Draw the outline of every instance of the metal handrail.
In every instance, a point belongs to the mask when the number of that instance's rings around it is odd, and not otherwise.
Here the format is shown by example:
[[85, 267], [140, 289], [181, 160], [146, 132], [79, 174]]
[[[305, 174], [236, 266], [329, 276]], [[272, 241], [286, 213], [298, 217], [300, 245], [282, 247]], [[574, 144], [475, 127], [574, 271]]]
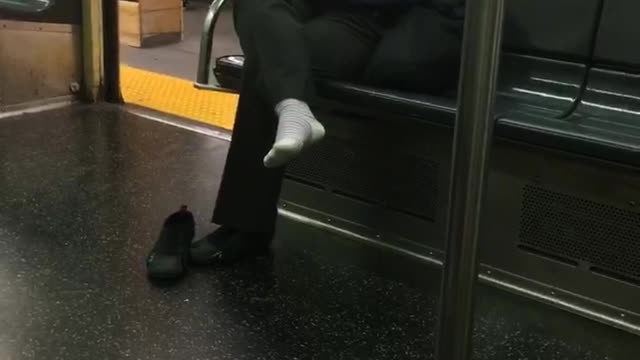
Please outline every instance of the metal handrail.
[[201, 37], [197, 75], [196, 76], [195, 87], [202, 89], [219, 90], [227, 90], [216, 85], [214, 81], [212, 81], [212, 76], [215, 80], [215, 76], [212, 71], [212, 59], [213, 40], [215, 29], [219, 19], [222, 6], [225, 4], [226, 0], [213, 0], [209, 7], [207, 14], [205, 18]]
[[454, 143], [448, 216], [447, 242], [440, 303], [437, 360], [468, 360], [471, 356], [474, 307], [474, 290], [477, 279], [477, 246], [483, 209], [484, 193], [495, 121], [494, 113], [500, 49], [504, 16], [504, 0], [466, 0], [465, 26]]

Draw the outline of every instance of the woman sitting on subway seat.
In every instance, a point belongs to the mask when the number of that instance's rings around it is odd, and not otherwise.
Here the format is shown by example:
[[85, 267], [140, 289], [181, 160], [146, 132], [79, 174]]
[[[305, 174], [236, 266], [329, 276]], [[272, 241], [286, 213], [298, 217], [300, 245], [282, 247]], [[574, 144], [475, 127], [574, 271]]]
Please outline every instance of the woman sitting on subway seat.
[[[244, 257], [257, 255], [268, 251], [275, 229], [277, 206], [285, 165], [307, 148], [323, 138], [326, 131], [309, 108], [308, 101], [313, 95], [313, 78], [322, 77], [408, 91], [438, 94], [455, 86], [460, 56], [464, 9], [463, 0], [234, 0], [235, 28], [245, 55], [244, 76], [231, 144], [212, 221], [221, 226], [218, 230], [193, 244], [190, 250], [191, 262], [198, 264], [210, 264], [218, 262], [233, 262]], [[149, 262], [150, 274], [170, 271]], [[187, 256], [189, 252], [182, 250], [164, 254], [175, 258]]]

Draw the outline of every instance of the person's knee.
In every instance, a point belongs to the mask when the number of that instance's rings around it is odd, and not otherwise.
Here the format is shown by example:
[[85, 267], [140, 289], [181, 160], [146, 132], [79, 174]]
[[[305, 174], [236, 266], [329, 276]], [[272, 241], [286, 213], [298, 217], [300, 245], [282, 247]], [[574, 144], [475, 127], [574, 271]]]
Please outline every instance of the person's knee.
[[395, 28], [387, 32], [377, 49], [368, 66], [365, 75], [365, 82], [374, 86], [392, 87], [401, 90], [435, 93], [445, 90], [456, 82], [459, 62], [461, 53], [461, 39], [458, 33], [450, 29], [448, 20], [436, 12], [428, 9], [418, 8], [408, 13]]
[[270, 12], [268, 9], [268, 1], [260, 0], [234, 0], [234, 20], [237, 33], [241, 36], [246, 33], [250, 33], [258, 30], [264, 26], [264, 22], [269, 20]]
[[373, 48], [373, 44], [358, 38], [348, 26], [332, 19], [320, 17], [306, 24], [303, 29], [304, 36], [311, 65], [315, 74], [322, 77], [337, 78], [343, 80], [351, 80], [358, 76], [371, 55]]
[[327, 45], [328, 34], [326, 30], [326, 26], [321, 22], [317, 21], [311, 21], [303, 27], [303, 34], [310, 62], [314, 70], [319, 73], [328, 73], [332, 72], [332, 64], [331, 57], [328, 53], [331, 51]]
[[311, 16], [312, 8], [308, 0], [236, 0], [234, 6], [234, 15], [237, 32], [262, 32], [285, 27], [298, 26]]

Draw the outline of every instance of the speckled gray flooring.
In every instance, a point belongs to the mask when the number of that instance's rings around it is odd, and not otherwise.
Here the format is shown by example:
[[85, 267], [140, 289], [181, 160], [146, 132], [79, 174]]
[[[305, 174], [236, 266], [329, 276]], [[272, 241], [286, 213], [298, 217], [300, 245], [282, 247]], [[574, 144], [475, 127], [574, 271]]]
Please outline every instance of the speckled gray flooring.
[[[192, 270], [188, 277], [174, 287], [154, 287], [146, 281], [143, 258], [154, 240], [164, 217], [182, 203], [188, 203], [197, 216], [199, 236], [213, 230], [208, 221], [227, 147], [223, 141], [140, 118], [111, 107], [77, 107], [0, 121], [0, 290], [0, 359], [158, 359], [432, 359], [439, 272], [426, 265], [292, 222], [282, 221], [272, 255], [229, 268]], [[475, 337], [475, 359], [498, 360], [640, 360], [640, 340], [636, 337], [497, 290], [480, 287]]]

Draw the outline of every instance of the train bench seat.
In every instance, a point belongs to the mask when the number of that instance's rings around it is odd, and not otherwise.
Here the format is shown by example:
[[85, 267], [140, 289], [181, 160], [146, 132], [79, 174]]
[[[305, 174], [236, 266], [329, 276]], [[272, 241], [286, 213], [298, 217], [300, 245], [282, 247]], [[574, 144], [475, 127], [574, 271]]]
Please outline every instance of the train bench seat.
[[[321, 79], [316, 82], [316, 98], [312, 100], [316, 107], [343, 107], [365, 114], [369, 112], [410, 119], [421, 122], [433, 123], [449, 127], [454, 126], [456, 102], [455, 95], [439, 96], [372, 87], [361, 84]], [[518, 111], [525, 111], [544, 114], [548, 116], [558, 116], [569, 108], [577, 93], [572, 85], [567, 86], [562, 84], [550, 87], [546, 84], [537, 84], [524, 76], [520, 84], [515, 85], [512, 77], [509, 82], [501, 82], [497, 102], [497, 113], [507, 113]], [[506, 54], [503, 59], [507, 66], [518, 70], [517, 64], [535, 65], [535, 63], [544, 63], [543, 68], [548, 77], [550, 69], [566, 79], [567, 84], [573, 84], [582, 77], [583, 66], [550, 61], [546, 59], [527, 57], [514, 54]], [[217, 79], [224, 88], [240, 91], [244, 58], [241, 54], [219, 57], [216, 62], [215, 74]], [[532, 74], [533, 79], [541, 78]], [[531, 67], [526, 70], [535, 69]]]
[[[544, 106], [538, 97], [526, 95], [537, 91], [523, 89], [516, 87], [499, 91], [497, 105], [496, 134], [501, 137], [569, 152], [640, 167], [640, 110], [625, 110], [625, 108], [611, 108], [615, 105], [597, 104], [583, 101], [578, 106], [579, 111], [566, 117], [562, 116], [564, 107], [568, 107], [574, 99], [569, 96], [561, 95], [568, 90], [560, 85], [553, 91], [548, 88], [538, 96], [548, 96], [559, 100], [546, 102]], [[344, 107], [362, 114], [383, 112], [388, 115], [419, 121], [425, 121], [448, 127], [454, 127], [456, 101], [455, 97], [436, 96], [376, 88], [352, 83], [319, 80], [317, 85], [318, 97], [315, 103]], [[242, 57], [233, 56], [233, 60], [224, 57], [217, 59], [216, 75], [225, 87], [239, 90]], [[633, 108], [640, 108], [640, 100], [622, 96], [624, 103], [631, 103]]]
[[517, 112], [498, 119], [498, 125], [507, 137], [530, 142], [534, 142], [547, 147], [556, 147], [589, 157], [605, 159], [636, 167], [640, 167], [640, 51], [635, 47], [627, 45], [638, 43], [640, 36], [634, 29], [636, 20], [635, 14], [640, 10], [640, 3], [626, 0], [604, 0], [593, 52], [593, 57], [589, 72], [588, 81], [573, 112], [560, 120], [539, 115]]
[[[581, 155], [640, 167], [640, 132], [639, 125], [640, 111], [629, 110], [617, 111], [614, 105], [603, 104], [598, 107], [582, 100], [583, 82], [586, 82], [594, 28], [598, 15], [598, 1], [587, 1], [576, 8], [569, 4], [559, 7], [550, 1], [548, 7], [521, 0], [508, 1], [504, 46], [505, 50], [502, 60], [496, 111], [496, 136]], [[318, 80], [316, 106], [327, 108], [338, 108], [364, 116], [381, 117], [394, 117], [400, 120], [424, 122], [452, 128], [455, 120], [456, 96], [438, 96], [415, 94], [351, 83]], [[223, 86], [239, 90], [244, 57], [236, 55], [218, 58], [214, 72]], [[617, 100], [640, 103], [640, 98], [618, 95]], [[615, 91], [607, 91], [609, 98], [616, 98]], [[594, 91], [587, 88], [587, 97]]]

